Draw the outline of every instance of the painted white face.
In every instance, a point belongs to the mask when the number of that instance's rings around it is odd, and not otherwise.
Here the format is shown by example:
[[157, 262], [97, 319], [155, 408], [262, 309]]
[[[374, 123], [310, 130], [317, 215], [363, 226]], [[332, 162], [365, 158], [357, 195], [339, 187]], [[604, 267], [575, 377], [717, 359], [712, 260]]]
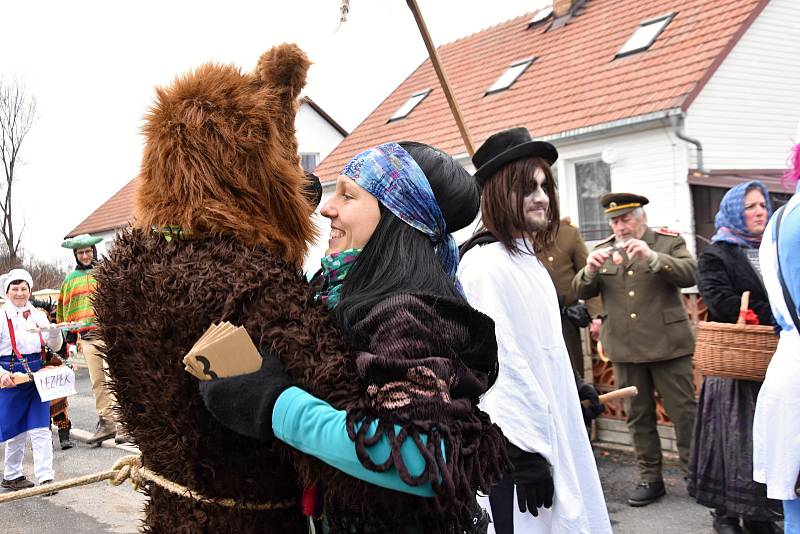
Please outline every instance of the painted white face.
[[[530, 191], [526, 191], [523, 200], [523, 214], [527, 231], [532, 233], [546, 229], [548, 226], [548, 216], [550, 199], [543, 187], [546, 177], [542, 169], [537, 168], [534, 175], [535, 188]], [[512, 193], [512, 204], [516, 203], [515, 193]]]

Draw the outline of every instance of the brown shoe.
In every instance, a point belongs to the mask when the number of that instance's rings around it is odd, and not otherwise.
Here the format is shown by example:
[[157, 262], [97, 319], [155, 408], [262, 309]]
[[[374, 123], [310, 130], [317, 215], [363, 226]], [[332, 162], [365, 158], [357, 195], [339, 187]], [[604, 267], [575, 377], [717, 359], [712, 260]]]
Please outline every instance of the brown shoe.
[[104, 418], [101, 417], [98, 422], [97, 428], [93, 436], [86, 441], [87, 444], [98, 444], [107, 439], [114, 437], [116, 433], [116, 425], [113, 420]]
[[34, 483], [26, 479], [24, 475], [12, 480], [3, 479], [0, 487], [8, 489], [12, 491], [17, 491], [34, 487]]
[[125, 429], [124, 425], [120, 423], [116, 423], [116, 430], [115, 443], [118, 444], [131, 443], [131, 437], [129, 433]]

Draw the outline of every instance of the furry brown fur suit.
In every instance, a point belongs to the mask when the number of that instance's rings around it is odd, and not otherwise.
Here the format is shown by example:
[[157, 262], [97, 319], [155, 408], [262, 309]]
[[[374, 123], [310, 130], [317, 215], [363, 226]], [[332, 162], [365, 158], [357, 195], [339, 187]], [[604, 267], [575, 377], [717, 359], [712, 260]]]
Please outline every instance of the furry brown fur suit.
[[[158, 89], [156, 101], [145, 120], [145, 146], [136, 201], [134, 230], [120, 236], [107, 259], [96, 270], [98, 285], [95, 307], [122, 419], [141, 451], [145, 466], [211, 499], [232, 498], [242, 503], [289, 505], [269, 512], [204, 504], [168, 492], [156, 485], [149, 484], [143, 531], [157, 533], [279, 532], [298, 533], [308, 530], [299, 508], [300, 488], [289, 455], [277, 445], [262, 445], [229, 432], [207, 412], [199, 396], [197, 380], [183, 370], [181, 359], [212, 322], [226, 320], [245, 326], [259, 348], [288, 347], [328, 354], [339, 348], [337, 332], [321, 313], [306, 313], [306, 282], [298, 272], [308, 244], [315, 237], [310, 215], [312, 209], [303, 195], [304, 176], [300, 167], [294, 128], [298, 95], [304, 84], [309, 61], [295, 45], [281, 45], [262, 55], [254, 73], [244, 73], [235, 67], [209, 64], [176, 79], [169, 87]], [[182, 237], [170, 239], [164, 227], [179, 227]]]
[[285, 446], [278, 442], [264, 445], [229, 431], [210, 415], [199, 396], [197, 380], [184, 371], [181, 360], [211, 322], [226, 320], [245, 327], [259, 348], [270, 349], [301, 363], [323, 358], [346, 359], [341, 338], [327, 310], [309, 301], [305, 280], [293, 266], [260, 247], [251, 247], [229, 237], [169, 241], [139, 230], [121, 234], [111, 252], [97, 270], [98, 284], [96, 307], [106, 345], [108, 361], [123, 420], [141, 451], [146, 467], [211, 498], [232, 498], [242, 502], [261, 503], [293, 500], [296, 504], [280, 511], [254, 511], [204, 504], [172, 494], [154, 485], [149, 486], [144, 532], [222, 533], [300, 533], [308, 530], [298, 506], [302, 489]]

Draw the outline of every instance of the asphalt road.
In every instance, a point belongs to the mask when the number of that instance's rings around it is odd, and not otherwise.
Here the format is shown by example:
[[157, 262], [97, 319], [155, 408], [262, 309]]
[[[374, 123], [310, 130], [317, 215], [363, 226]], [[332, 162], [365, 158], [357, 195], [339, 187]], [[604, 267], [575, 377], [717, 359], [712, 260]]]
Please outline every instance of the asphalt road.
[[[62, 534], [137, 533], [145, 498], [128, 484], [118, 487], [102, 482], [89, 486], [66, 490], [49, 497], [37, 497], [0, 505], [0, 532], [7, 534]], [[665, 479], [668, 495], [648, 507], [634, 508], [627, 505], [626, 496], [638, 480], [636, 467], [630, 452], [609, 451], [597, 448], [595, 453], [614, 532], [618, 534], [678, 534], [711, 533], [711, 517], [708, 509], [698, 505], [687, 495], [682, 473], [675, 463], [667, 463], [665, 467]], [[61, 450], [54, 431], [54, 464], [57, 481], [110, 469], [116, 459], [131, 452], [115, 448], [93, 448], [78, 442], [75, 448], [65, 451]], [[93, 432], [96, 418], [86, 369], [79, 369], [77, 376], [78, 395], [70, 397], [70, 414], [75, 428]], [[34, 478], [30, 449], [26, 451], [25, 472], [29, 479]], [[0, 454], [5, 448], [0, 444]]]

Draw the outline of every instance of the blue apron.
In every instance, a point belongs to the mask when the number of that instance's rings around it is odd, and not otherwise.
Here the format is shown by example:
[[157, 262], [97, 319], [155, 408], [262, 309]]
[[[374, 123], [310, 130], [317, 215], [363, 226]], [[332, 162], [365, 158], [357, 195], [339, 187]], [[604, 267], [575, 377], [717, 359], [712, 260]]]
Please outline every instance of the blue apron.
[[[0, 388], [0, 442], [6, 441], [22, 433], [35, 428], [50, 428], [50, 401], [43, 402], [33, 382], [28, 382], [12, 388]], [[42, 352], [20, 355], [17, 348], [13, 327], [11, 320], [7, 316], [7, 320], [11, 341], [12, 349], [15, 354], [0, 356], [0, 367], [11, 372], [18, 371], [25, 373], [26, 369], [20, 359], [26, 361], [30, 372], [36, 372], [43, 366], [44, 343], [40, 335], [42, 346]]]

